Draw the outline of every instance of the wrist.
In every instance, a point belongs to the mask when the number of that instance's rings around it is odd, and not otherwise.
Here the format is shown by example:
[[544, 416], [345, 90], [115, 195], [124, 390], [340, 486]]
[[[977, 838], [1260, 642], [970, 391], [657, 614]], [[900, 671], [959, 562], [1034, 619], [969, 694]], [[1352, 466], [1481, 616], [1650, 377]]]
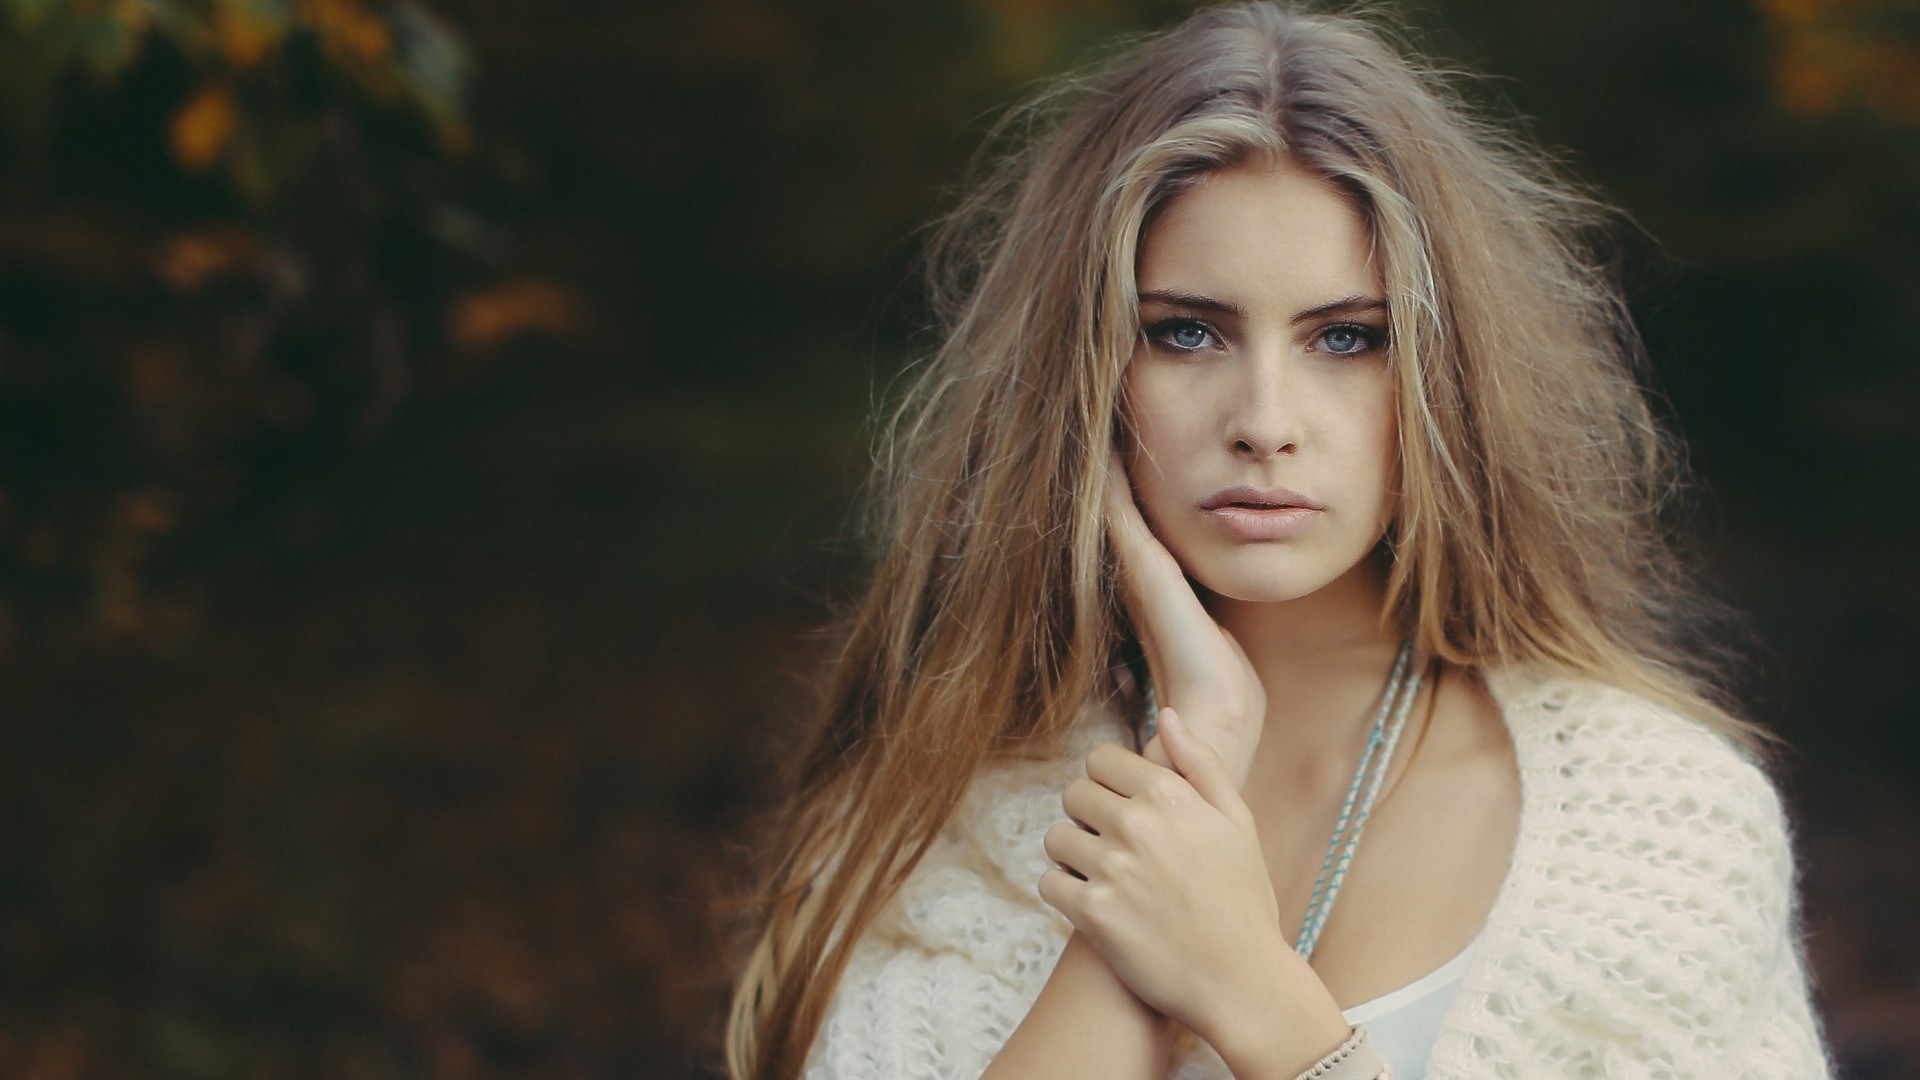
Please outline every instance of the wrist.
[[1276, 940], [1278, 956], [1273, 947], [1255, 951], [1262, 961], [1253, 969], [1258, 977], [1238, 988], [1224, 988], [1229, 997], [1215, 1013], [1219, 1020], [1206, 1031], [1195, 1031], [1215, 1049], [1237, 1080], [1293, 1080], [1347, 1040], [1353, 1031], [1323, 983], [1297, 955]]

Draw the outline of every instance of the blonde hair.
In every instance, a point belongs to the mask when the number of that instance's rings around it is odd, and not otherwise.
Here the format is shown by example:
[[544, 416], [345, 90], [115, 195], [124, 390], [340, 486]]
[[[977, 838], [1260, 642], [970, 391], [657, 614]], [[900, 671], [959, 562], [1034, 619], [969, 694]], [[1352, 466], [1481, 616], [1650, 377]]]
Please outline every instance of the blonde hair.
[[1526, 662], [1634, 690], [1754, 749], [1763, 735], [1729, 711], [1694, 629], [1715, 607], [1692, 586], [1661, 519], [1682, 474], [1677, 445], [1657, 424], [1639, 382], [1642, 353], [1613, 272], [1592, 245], [1609, 212], [1517, 136], [1471, 111], [1440, 76], [1411, 64], [1366, 20], [1247, 2], [1204, 11], [1051, 88], [1001, 125], [1020, 146], [995, 159], [934, 236], [928, 276], [941, 336], [886, 424], [871, 491], [878, 567], [842, 631], [785, 798], [766, 816], [764, 889], [744, 902], [766, 913], [738, 976], [725, 1040], [732, 1077], [797, 1077], [855, 942], [938, 834], [978, 767], [997, 754], [1049, 755], [1088, 704], [1129, 692], [1122, 657], [1131, 643], [1115, 594], [1102, 512], [1105, 455], [1116, 436], [1123, 374], [1137, 336], [1134, 254], [1149, 217], [1199, 176], [1245, 162], [1291, 160], [1330, 180], [1364, 208], [1389, 293], [1403, 488], [1382, 627], [1414, 636], [1420, 649], [1463, 668]]

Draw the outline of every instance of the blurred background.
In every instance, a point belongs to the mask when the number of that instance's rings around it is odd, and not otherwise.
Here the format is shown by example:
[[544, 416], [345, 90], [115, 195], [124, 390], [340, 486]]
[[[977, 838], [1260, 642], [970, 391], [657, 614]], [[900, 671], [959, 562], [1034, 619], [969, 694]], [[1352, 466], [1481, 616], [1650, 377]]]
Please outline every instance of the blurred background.
[[[993, 113], [1116, 34], [1167, 25], [1192, 6], [1164, 0], [583, 0], [559, 5], [458, 0], [0, 0], [0, 1074], [9, 1077], [716, 1077], [726, 921], [710, 912], [811, 664], [827, 602], [854, 589], [866, 563], [846, 533], [868, 446], [867, 417], [923, 325], [910, 272], [923, 223], [942, 210]], [[1669, 413], [1695, 449], [1697, 530], [1717, 588], [1752, 614], [1762, 642], [1747, 700], [1795, 745], [1783, 779], [1799, 823], [1811, 950], [1833, 1042], [1851, 1078], [1920, 1075], [1920, 731], [1912, 684], [1920, 618], [1920, 1], [1902, 0], [1425, 0], [1394, 9], [1431, 54], [1497, 76], [1474, 93], [1518, 110], [1646, 231], [1627, 245], [1629, 271]]]

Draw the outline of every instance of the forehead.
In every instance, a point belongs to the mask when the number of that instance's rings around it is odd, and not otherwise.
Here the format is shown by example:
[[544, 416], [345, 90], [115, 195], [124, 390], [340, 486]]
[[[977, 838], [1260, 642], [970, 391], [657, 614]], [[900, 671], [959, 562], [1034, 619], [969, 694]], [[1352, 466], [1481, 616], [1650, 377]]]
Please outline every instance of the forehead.
[[1264, 297], [1293, 301], [1325, 291], [1348, 296], [1382, 289], [1369, 228], [1354, 202], [1327, 180], [1285, 161], [1278, 165], [1247, 165], [1208, 174], [1161, 209], [1143, 235], [1136, 266], [1137, 285], [1141, 291], [1180, 288], [1251, 301]]

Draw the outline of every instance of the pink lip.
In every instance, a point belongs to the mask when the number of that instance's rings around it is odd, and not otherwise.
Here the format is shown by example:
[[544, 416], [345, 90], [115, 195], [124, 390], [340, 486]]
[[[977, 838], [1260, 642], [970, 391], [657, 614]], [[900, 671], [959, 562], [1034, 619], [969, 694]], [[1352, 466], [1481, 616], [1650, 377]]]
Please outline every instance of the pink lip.
[[1224, 506], [1206, 511], [1209, 516], [1238, 538], [1245, 540], [1278, 540], [1290, 538], [1304, 531], [1323, 511], [1298, 506], [1257, 509], [1237, 506]]
[[1302, 533], [1324, 509], [1322, 505], [1293, 490], [1281, 487], [1263, 488], [1241, 485], [1217, 491], [1201, 503], [1200, 508], [1233, 535], [1242, 540], [1282, 540]]
[[1238, 508], [1252, 509], [1299, 508], [1316, 511], [1325, 510], [1324, 506], [1295, 491], [1284, 487], [1256, 488], [1245, 484], [1220, 490], [1205, 499], [1200, 505], [1201, 510], [1212, 511], [1240, 504]]

